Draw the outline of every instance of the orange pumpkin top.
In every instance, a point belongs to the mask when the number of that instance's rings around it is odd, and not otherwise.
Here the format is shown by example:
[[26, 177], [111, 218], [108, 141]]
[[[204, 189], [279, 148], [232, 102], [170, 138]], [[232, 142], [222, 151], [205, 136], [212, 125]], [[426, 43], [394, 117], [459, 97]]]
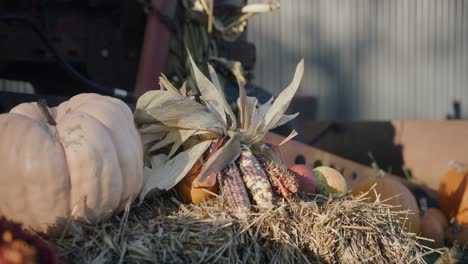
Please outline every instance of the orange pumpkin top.
[[439, 205], [440, 209], [445, 213], [448, 218], [455, 217], [458, 223], [462, 225], [468, 224], [468, 170], [460, 168], [451, 168], [442, 180], [440, 184], [438, 193]]

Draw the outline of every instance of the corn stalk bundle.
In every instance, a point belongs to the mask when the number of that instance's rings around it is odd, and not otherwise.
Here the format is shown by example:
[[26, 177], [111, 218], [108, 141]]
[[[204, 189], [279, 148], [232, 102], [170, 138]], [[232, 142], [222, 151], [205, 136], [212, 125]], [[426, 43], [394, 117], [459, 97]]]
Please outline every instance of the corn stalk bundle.
[[[167, 69], [165, 73], [170, 81], [177, 86], [181, 86], [185, 81], [188, 90], [197, 93], [194, 77], [191, 73], [191, 64], [188, 59], [187, 50], [190, 50], [193, 60], [199, 65], [214, 64], [233, 75], [243, 84], [245, 84], [244, 69], [239, 61], [231, 60], [222, 57], [219, 51], [219, 42], [232, 42], [237, 40], [245, 30], [248, 19], [256, 15], [275, 11], [279, 9], [279, 4], [271, 2], [250, 4], [246, 4], [247, 0], [239, 0], [223, 1], [224, 5], [228, 4], [229, 8], [222, 15], [214, 16], [213, 11], [213, 6], [209, 4], [209, 0], [179, 0], [179, 6], [175, 17], [175, 21], [177, 30], [171, 40], [169, 57]], [[214, 6], [220, 5], [217, 1], [213, 1]], [[223, 84], [224, 80], [220, 77], [219, 81]]]
[[294, 176], [286, 171], [275, 153], [262, 141], [269, 130], [282, 125], [295, 118], [298, 114], [290, 115], [284, 114], [299, 86], [304, 68], [302, 60], [298, 65], [293, 79], [289, 86], [284, 89], [275, 100], [273, 98], [261, 106], [256, 98], [247, 96], [244, 87], [239, 83], [239, 97], [237, 101], [237, 116], [231, 109], [225, 98], [216, 73], [212, 67], [208, 65], [211, 81], [201, 72], [189, 54], [189, 58], [197, 88], [200, 92], [200, 96], [190, 96], [184, 87], [177, 89], [164, 76], [160, 78], [161, 90], [149, 91], [139, 98], [135, 112], [135, 122], [143, 138], [145, 154], [144, 186], [140, 194], [140, 201], [151, 191], [157, 192], [171, 189], [184, 177], [197, 161], [201, 163], [202, 167], [199, 174], [192, 184], [193, 187], [212, 187], [218, 182], [221, 187], [221, 192], [231, 204], [235, 217], [245, 215], [250, 203], [249, 197], [259, 209], [270, 208], [275, 204], [275, 200], [281, 197], [289, 198], [297, 189]]

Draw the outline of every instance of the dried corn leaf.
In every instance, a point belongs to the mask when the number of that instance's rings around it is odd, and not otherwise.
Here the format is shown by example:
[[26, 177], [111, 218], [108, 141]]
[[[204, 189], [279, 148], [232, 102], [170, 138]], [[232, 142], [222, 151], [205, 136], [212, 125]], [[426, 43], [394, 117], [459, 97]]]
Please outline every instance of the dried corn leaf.
[[195, 187], [212, 187], [210, 186], [206, 186], [206, 182], [212, 183], [215, 182], [215, 179], [211, 179], [207, 182], [207, 176], [216, 177], [215, 173], [220, 171], [226, 167], [230, 163], [236, 160], [240, 153], [240, 137], [239, 133], [233, 131], [229, 131], [230, 139], [204, 163], [199, 175], [193, 182], [192, 185]]
[[171, 129], [167, 127], [162, 125], [156, 124], [146, 124], [139, 128], [139, 131], [142, 137], [142, 141], [143, 145], [148, 148], [149, 146], [147, 145], [152, 144], [153, 144], [154, 141], [163, 139], [167, 134], [170, 130]]
[[151, 168], [145, 167], [144, 170], [144, 182], [139, 198], [141, 203], [149, 192], [153, 190], [168, 190], [172, 188], [181, 180], [182, 180], [195, 163], [209, 147], [212, 141], [204, 141], [180, 153], [170, 160], [166, 154], [159, 154], [150, 158]]
[[172, 85], [172, 84], [167, 78], [164, 74], [161, 75], [159, 79], [160, 83], [160, 86], [162, 90], [166, 90], [170, 92], [172, 92], [176, 94], [181, 94], [177, 88]]
[[162, 138], [163, 138], [163, 136], [158, 134], [141, 134], [142, 141], [143, 145], [145, 145], [147, 147], [153, 143], [154, 141], [159, 140]]
[[273, 98], [272, 96], [265, 104], [259, 106], [257, 110], [256, 109], [255, 117], [252, 118], [252, 122], [254, 123], [253, 130], [253, 132], [248, 136], [254, 137], [254, 135], [256, 135], [260, 133], [259, 128], [262, 124], [266, 114], [272, 106]]
[[191, 57], [189, 52], [188, 55], [192, 68], [197, 85], [200, 92], [209, 109], [216, 113], [218, 117], [222, 122], [224, 126], [224, 135], [226, 135], [227, 125], [226, 113], [228, 112], [230, 108], [226, 101], [224, 96], [221, 91], [221, 89], [217, 89], [213, 83], [200, 71]]
[[173, 144], [173, 145], [169, 154], [170, 158], [184, 142], [197, 131], [195, 130], [175, 129], [171, 129], [164, 138], [152, 146], [148, 151], [148, 152], [152, 152], [158, 150], [171, 144]]
[[239, 113], [239, 123], [240, 121], [239, 128], [242, 128], [240, 129], [245, 130], [246, 129], [245, 124], [248, 122], [245, 120], [249, 119], [250, 121], [250, 117], [248, 117], [245, 110], [246, 108], [247, 101], [247, 97], [245, 89], [238, 81], [239, 93], [239, 97], [237, 101], [238, 108], [239, 110], [238, 115]]
[[299, 86], [301, 81], [304, 70], [304, 62], [302, 59], [297, 66], [295, 74], [293, 79], [289, 86], [280, 93], [269, 110], [265, 116], [264, 122], [262, 127], [264, 133], [277, 126], [280, 120], [287, 109]]
[[139, 129], [140, 133], [145, 134], [164, 134], [168, 132], [171, 129], [166, 126], [161, 124], [143, 124]]
[[147, 123], [157, 124], [161, 124], [169, 127], [183, 129], [205, 131], [209, 131], [219, 135], [223, 135], [225, 128], [224, 124], [220, 122], [216, 114], [211, 111], [206, 107], [186, 97], [166, 91], [162, 91], [150, 91], [141, 96], [138, 100], [134, 115], [137, 126]]
[[245, 109], [244, 112], [246, 115], [246, 120], [247, 124], [245, 124], [245, 132], [248, 132], [251, 128], [252, 126], [256, 126], [252, 123], [254, 118], [254, 116], [257, 109], [256, 107], [258, 102], [258, 99], [255, 97], [251, 97], [247, 96], [246, 99]]
[[258, 117], [260, 113], [259, 113], [257, 108], [258, 100], [257, 98], [253, 97], [247, 97], [246, 103], [246, 107], [245, 111], [248, 117], [249, 115], [251, 119], [247, 121], [250, 123], [248, 123], [246, 131], [244, 132], [247, 136], [252, 137], [254, 134], [255, 129], [260, 122], [261, 124], [261, 119]]
[[181, 146], [192, 136], [198, 131], [195, 130], [179, 130], [179, 136], [175, 142], [173, 144], [171, 150], [169, 154], [169, 157], [172, 157], [180, 147]]
[[183, 82], [183, 83], [179, 91], [180, 91], [181, 95], [186, 96], [187, 96], [187, 86], [186, 82]]
[[280, 119], [276, 124], [275, 126], [270, 129], [273, 129], [280, 126], [285, 124], [294, 119], [300, 114], [298, 113], [294, 113], [296, 114], [288, 115], [282, 115]]
[[221, 95], [221, 100], [223, 100], [223, 104], [227, 115], [230, 119], [231, 123], [230, 125], [230, 129], [233, 130], [237, 127], [237, 119], [225, 97], [223, 90], [216, 73], [213, 67], [209, 64], [208, 63], [208, 67], [211, 78], [214, 85], [218, 90]]

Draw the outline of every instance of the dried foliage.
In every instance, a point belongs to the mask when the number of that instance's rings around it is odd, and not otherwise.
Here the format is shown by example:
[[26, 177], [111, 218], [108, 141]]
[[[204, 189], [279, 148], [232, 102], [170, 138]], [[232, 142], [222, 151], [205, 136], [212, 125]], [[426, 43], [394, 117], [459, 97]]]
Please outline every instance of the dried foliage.
[[224, 263], [399, 263], [424, 263], [423, 255], [427, 253], [414, 234], [407, 233], [398, 227], [399, 216], [408, 212], [392, 212], [388, 206], [382, 204], [378, 201], [370, 204], [363, 201], [363, 196], [329, 200], [316, 196], [303, 197], [303, 202], [284, 202], [271, 210], [259, 212], [254, 210], [245, 220], [233, 220], [227, 213], [227, 203], [221, 196], [198, 205], [184, 205], [179, 203], [175, 196], [168, 194], [147, 199], [142, 205], [129, 208], [122, 216], [115, 216], [111, 221], [98, 225], [90, 225], [71, 223], [66, 234], [59, 238], [50, 239], [58, 246], [59, 254], [66, 263]]
[[138, 99], [134, 116], [135, 123], [143, 138], [145, 158], [144, 179], [143, 188], [139, 197], [141, 203], [149, 192], [168, 191], [180, 182], [196, 161], [200, 159], [211, 143], [216, 140], [227, 139], [226, 143], [222, 146], [212, 155], [202, 162], [203, 166], [193, 185], [199, 185], [206, 181], [209, 176], [220, 171], [239, 157], [242, 145], [256, 149], [263, 149], [265, 145], [262, 141], [267, 132], [295, 118], [297, 114], [285, 116], [285, 112], [298, 89], [304, 72], [304, 63], [302, 59], [298, 64], [293, 79], [289, 85], [275, 98], [262, 105], [258, 103], [257, 98], [247, 96], [244, 87], [239, 83], [239, 97], [237, 102], [239, 110], [237, 117], [226, 100], [214, 69], [209, 66], [211, 81], [206, 77], [197, 66], [189, 52], [188, 56], [200, 96], [194, 97], [183, 94], [183, 89], [177, 90], [163, 75], [160, 80], [161, 90], [149, 91], [144, 94]]

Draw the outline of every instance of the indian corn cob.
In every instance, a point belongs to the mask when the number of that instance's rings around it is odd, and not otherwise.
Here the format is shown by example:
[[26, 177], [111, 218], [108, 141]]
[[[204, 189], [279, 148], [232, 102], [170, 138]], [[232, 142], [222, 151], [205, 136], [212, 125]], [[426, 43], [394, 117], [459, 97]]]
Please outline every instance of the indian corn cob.
[[291, 196], [291, 194], [289, 190], [283, 185], [279, 178], [279, 174], [275, 172], [269, 168], [268, 163], [260, 161], [260, 159], [258, 159], [264, 170], [269, 179], [274, 190], [277, 194], [283, 197], [287, 198]]
[[245, 218], [250, 210], [250, 203], [248, 194], [243, 182], [236, 164], [233, 162], [227, 166], [217, 175], [218, 181], [222, 195], [226, 198], [230, 208], [231, 213], [237, 218]]
[[269, 208], [273, 206], [274, 195], [272, 191], [271, 185], [265, 173], [260, 164], [252, 152], [248, 148], [244, 147], [241, 151], [240, 155], [238, 159], [239, 167], [242, 177], [247, 188], [259, 208]]
[[265, 172], [268, 176], [276, 192], [286, 198], [291, 196], [291, 194], [297, 193], [298, 189], [298, 184], [296, 178], [293, 173], [291, 173], [288, 169], [284, 169], [279, 165], [274, 162], [262, 157], [258, 156], [257, 159], [263, 168]]

